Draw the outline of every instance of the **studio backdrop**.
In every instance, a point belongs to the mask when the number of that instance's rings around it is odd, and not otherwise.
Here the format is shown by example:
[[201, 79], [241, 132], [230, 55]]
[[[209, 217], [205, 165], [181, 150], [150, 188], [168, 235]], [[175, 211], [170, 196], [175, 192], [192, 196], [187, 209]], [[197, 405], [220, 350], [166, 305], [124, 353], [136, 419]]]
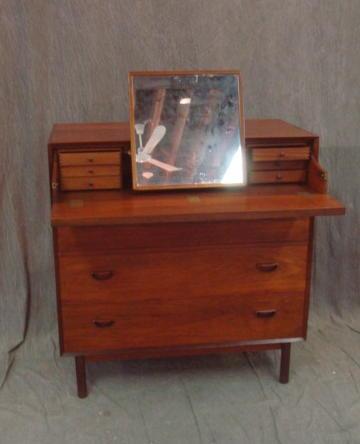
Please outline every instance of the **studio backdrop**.
[[338, 321], [360, 330], [359, 264], [360, 158], [360, 90], [359, 85], [360, 57], [358, 33], [360, 10], [358, 0], [182, 0], [0, 0], [0, 104], [0, 169], [0, 253], [0, 383], [6, 379], [7, 371], [14, 356], [35, 356], [42, 349], [57, 353], [56, 305], [51, 235], [47, 161], [47, 142], [52, 125], [56, 122], [128, 121], [128, 96], [127, 75], [130, 70], [239, 68], [243, 76], [246, 117], [281, 118], [321, 135], [321, 162], [329, 171], [331, 193], [347, 205], [346, 217], [322, 218], [317, 222], [316, 251], [312, 297], [312, 313], [330, 321]]

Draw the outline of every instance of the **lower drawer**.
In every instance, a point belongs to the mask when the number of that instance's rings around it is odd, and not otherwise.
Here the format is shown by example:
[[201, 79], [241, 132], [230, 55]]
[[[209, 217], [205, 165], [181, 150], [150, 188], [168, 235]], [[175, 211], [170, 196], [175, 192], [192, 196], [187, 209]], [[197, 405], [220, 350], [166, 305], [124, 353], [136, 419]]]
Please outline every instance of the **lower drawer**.
[[121, 188], [121, 180], [119, 174], [118, 176], [84, 177], [63, 177], [61, 181], [61, 188], [63, 191], [72, 190], [80, 190], [103, 189], [116, 189]]
[[269, 170], [271, 171], [254, 171], [250, 173], [250, 183], [254, 184], [273, 183], [301, 183], [305, 182], [306, 178], [306, 170], [281, 170], [275, 171]]
[[65, 305], [62, 310], [62, 321], [63, 351], [70, 353], [88, 353], [112, 351], [131, 348], [162, 347], [209, 344], [234, 343], [242, 341], [269, 340], [303, 337], [304, 299], [302, 294], [264, 296], [243, 297], [236, 295], [224, 295], [220, 298], [205, 298], [160, 300], [155, 297], [144, 302], [134, 299], [127, 299], [115, 304], [103, 304]]

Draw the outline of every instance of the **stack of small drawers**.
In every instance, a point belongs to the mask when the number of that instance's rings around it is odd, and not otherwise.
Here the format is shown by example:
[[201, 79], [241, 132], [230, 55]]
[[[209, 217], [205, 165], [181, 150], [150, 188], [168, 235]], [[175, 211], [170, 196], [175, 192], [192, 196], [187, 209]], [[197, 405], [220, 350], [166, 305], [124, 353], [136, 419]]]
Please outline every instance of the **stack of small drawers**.
[[249, 182], [252, 184], [277, 183], [302, 183], [306, 181], [308, 162], [310, 158], [310, 146], [287, 146], [281, 147], [277, 146], [259, 147], [253, 147], [251, 150], [251, 166], [249, 174]]
[[118, 149], [117, 151], [80, 151], [76, 152], [70, 151], [59, 152], [59, 162], [60, 186], [62, 191], [101, 189], [118, 189], [122, 187], [121, 172], [121, 153]]

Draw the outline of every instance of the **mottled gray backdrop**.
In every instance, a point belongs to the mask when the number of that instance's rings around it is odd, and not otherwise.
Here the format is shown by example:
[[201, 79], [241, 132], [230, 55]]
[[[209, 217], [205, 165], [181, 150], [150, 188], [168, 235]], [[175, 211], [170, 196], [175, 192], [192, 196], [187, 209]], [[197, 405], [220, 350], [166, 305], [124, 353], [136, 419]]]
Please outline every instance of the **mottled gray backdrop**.
[[[128, 120], [127, 74], [129, 70], [212, 68], [240, 68], [243, 76], [246, 117], [282, 118], [321, 135], [322, 161], [329, 171], [331, 192], [347, 205], [347, 217], [318, 219], [317, 227], [312, 316], [319, 315], [321, 320], [348, 326], [354, 331], [360, 328], [359, 262], [360, 115], [360, 0], [0, 0], [0, 141], [0, 196], [1, 202], [0, 225], [0, 382], [4, 381], [14, 357], [36, 357], [41, 344], [50, 344], [56, 356], [56, 322], [53, 261], [49, 220], [49, 203], [46, 146], [50, 130], [54, 122], [111, 121]], [[188, 438], [182, 442], [192, 442], [193, 437]]]

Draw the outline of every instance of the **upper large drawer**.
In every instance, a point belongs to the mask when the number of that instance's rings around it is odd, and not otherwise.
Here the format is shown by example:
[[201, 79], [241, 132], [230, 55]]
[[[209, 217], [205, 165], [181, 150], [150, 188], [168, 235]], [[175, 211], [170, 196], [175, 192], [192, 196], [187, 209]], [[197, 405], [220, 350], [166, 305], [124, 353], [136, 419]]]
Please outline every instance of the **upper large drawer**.
[[216, 297], [224, 300], [231, 295], [245, 295], [251, 299], [255, 294], [268, 296], [282, 294], [304, 296], [306, 281], [307, 259], [308, 249], [307, 244], [300, 243], [289, 245], [275, 244], [248, 246], [237, 246], [197, 247], [173, 250], [166, 249], [130, 250], [123, 254], [108, 254], [61, 256], [59, 260], [59, 284], [62, 303], [86, 303], [93, 301], [110, 303], [134, 299], [143, 301], [155, 298], [161, 304], [173, 299], [177, 305], [195, 297], [203, 298], [205, 310], [208, 298]]
[[309, 219], [288, 219], [284, 220], [271, 220], [235, 221], [203, 223], [183, 223], [136, 225], [110, 226], [68, 227], [57, 227], [57, 242], [59, 254], [90, 254], [96, 252], [115, 252], [129, 249], [148, 248], [181, 248], [199, 246], [229, 245], [251, 243], [274, 242], [307, 242], [309, 235]]

